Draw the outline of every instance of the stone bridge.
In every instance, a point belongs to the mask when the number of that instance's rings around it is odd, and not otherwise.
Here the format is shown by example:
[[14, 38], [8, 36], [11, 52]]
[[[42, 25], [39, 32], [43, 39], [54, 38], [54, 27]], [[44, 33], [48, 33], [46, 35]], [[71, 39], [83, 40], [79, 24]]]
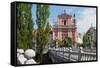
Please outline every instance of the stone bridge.
[[80, 48], [82, 49], [78, 48], [66, 48], [62, 47], [64, 48], [49, 48], [49, 52], [48, 50], [49, 54], [49, 56], [51, 59], [53, 63], [66, 62], [80, 61], [93, 61], [97, 60], [97, 58], [96, 49], [84, 49]]

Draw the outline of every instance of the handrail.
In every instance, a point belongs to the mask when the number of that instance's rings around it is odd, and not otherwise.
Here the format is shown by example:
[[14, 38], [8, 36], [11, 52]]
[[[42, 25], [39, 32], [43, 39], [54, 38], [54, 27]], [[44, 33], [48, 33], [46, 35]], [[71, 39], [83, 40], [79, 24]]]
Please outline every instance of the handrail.
[[[75, 61], [85, 61], [96, 60], [96, 54], [97, 56], [96, 51], [93, 52], [92, 50], [94, 49], [90, 49], [91, 52], [87, 51], [87, 52], [83, 50], [85, 49], [81, 49], [77, 50], [76, 48], [76, 52], [72, 47], [72, 49], [68, 48], [63, 49], [65, 48], [60, 49], [62, 48], [52, 48], [50, 49], [49, 47], [49, 56], [53, 58], [50, 58], [54, 60], [52, 61], [56, 61], [61, 62], [62, 60], [62, 62]], [[65, 58], [65, 61], [64, 60]]]

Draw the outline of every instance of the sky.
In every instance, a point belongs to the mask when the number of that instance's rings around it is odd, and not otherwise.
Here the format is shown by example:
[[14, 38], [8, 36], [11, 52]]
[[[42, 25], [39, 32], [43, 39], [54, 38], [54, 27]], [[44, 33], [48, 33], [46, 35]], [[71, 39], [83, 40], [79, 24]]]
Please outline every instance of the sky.
[[[92, 26], [96, 27], [96, 8], [88, 7], [83, 7], [69, 6], [63, 6], [59, 5], [61, 6], [55, 5], [50, 5], [50, 12], [49, 21], [51, 25], [53, 25], [57, 23], [53, 23], [57, 21], [57, 16], [60, 14], [64, 13], [64, 10], [66, 10], [66, 13], [70, 15], [71, 15], [75, 14], [76, 16], [77, 30], [77, 32], [83, 34]], [[32, 14], [33, 20], [35, 23], [36, 17], [36, 6], [34, 3], [32, 6]], [[35, 27], [36, 29], [36, 26]]]

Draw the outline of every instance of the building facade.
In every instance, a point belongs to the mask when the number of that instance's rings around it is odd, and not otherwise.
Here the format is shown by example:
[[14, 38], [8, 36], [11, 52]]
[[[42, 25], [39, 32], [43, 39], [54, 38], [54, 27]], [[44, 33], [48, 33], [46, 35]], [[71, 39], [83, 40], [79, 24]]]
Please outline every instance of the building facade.
[[96, 28], [92, 26], [91, 26], [86, 33], [87, 41], [87, 47], [92, 47], [90, 48], [96, 47]]
[[58, 15], [56, 24], [52, 26], [54, 27], [52, 28], [53, 36], [53, 40], [59, 39], [57, 40], [62, 40], [66, 37], [70, 37], [72, 41], [74, 47], [77, 40], [77, 29], [76, 24], [75, 13], [73, 16], [68, 14], [64, 11], [62, 14]]

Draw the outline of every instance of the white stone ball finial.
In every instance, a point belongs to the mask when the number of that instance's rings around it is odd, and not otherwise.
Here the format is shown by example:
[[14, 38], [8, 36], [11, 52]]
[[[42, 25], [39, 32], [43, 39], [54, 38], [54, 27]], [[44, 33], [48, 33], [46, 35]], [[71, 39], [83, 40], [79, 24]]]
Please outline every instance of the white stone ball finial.
[[35, 51], [31, 49], [27, 49], [25, 52], [25, 56], [28, 58], [32, 58], [36, 56], [36, 52]]

